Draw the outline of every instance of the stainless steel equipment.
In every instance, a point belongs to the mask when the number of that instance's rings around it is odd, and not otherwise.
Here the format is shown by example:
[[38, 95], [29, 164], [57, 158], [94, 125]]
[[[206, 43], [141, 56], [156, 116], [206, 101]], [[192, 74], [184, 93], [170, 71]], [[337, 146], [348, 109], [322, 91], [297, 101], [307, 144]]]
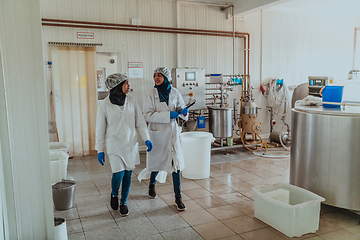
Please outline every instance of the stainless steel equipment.
[[196, 103], [191, 108], [191, 110], [198, 110], [206, 108], [205, 103], [205, 69], [183, 68], [173, 68], [172, 71], [172, 85], [178, 89], [184, 100], [185, 104], [188, 104], [192, 99], [196, 99]]
[[292, 109], [292, 140], [290, 170], [290, 183], [311, 191], [325, 198], [325, 203], [331, 205], [343, 208], [355, 210], [360, 210], [360, 151], [359, 145], [360, 141], [360, 107], [348, 107], [344, 110], [325, 110], [321, 107], [312, 107], [300, 106]]
[[246, 139], [246, 134], [251, 134], [252, 138], [252, 140], [256, 140], [256, 135], [260, 134], [262, 128], [261, 123], [257, 120], [258, 108], [255, 102], [254, 101], [253, 92], [252, 94], [253, 87], [249, 85], [249, 78], [244, 78], [243, 85], [243, 100], [241, 112], [241, 118], [239, 122], [238, 123], [239, 129], [242, 129], [242, 133], [240, 137], [241, 137], [242, 141]]
[[209, 131], [214, 134], [212, 135], [216, 138], [219, 138], [232, 137], [232, 128], [233, 112], [233, 108], [228, 108], [212, 107], [208, 106], [209, 114]]

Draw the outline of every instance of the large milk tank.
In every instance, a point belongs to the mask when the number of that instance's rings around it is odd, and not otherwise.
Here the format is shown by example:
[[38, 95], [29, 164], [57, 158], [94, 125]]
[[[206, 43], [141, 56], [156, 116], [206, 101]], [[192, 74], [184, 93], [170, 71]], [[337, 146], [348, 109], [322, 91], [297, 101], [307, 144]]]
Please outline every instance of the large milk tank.
[[290, 170], [290, 183], [311, 191], [325, 198], [325, 203], [331, 205], [343, 208], [355, 210], [360, 210], [360, 149], [359, 145], [360, 141], [360, 107], [346, 107], [346, 109], [330, 110], [325, 109], [321, 106], [297, 106], [292, 111], [292, 140]]

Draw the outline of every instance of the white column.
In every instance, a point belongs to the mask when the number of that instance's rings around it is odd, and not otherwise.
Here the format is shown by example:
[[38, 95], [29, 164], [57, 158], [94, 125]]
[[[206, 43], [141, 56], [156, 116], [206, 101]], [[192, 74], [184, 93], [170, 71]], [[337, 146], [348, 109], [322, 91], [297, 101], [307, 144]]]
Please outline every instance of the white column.
[[5, 239], [54, 239], [53, 208], [50, 175], [50, 169], [48, 145], [48, 128], [46, 102], [46, 95], [44, 75], [44, 63], [42, 49], [42, 38], [40, 8], [40, 0], [0, 0], [0, 129], [1, 152], [0, 181], [0, 194], [5, 224]]

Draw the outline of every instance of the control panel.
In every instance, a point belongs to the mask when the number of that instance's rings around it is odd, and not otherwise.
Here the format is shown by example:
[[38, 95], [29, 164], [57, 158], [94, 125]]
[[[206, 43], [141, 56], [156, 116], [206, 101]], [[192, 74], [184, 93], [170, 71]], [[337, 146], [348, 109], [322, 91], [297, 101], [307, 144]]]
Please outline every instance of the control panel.
[[172, 86], [178, 89], [183, 98], [186, 105], [192, 100], [196, 100], [196, 103], [189, 110], [198, 110], [206, 108], [205, 103], [205, 69], [185, 68], [173, 68], [172, 71]]
[[310, 76], [308, 77], [309, 83], [309, 93], [307, 94], [315, 96], [320, 97], [320, 95], [319, 93], [321, 88], [324, 86], [328, 85], [328, 77], [324, 76]]

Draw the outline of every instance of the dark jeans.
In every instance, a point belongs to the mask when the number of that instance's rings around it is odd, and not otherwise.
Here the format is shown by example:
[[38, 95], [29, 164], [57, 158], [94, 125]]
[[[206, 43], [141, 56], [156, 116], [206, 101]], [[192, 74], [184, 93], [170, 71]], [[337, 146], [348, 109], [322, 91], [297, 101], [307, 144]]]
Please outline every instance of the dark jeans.
[[112, 196], [118, 196], [120, 185], [122, 181], [122, 184], [121, 195], [120, 204], [126, 205], [127, 201], [127, 198], [129, 193], [131, 180], [132, 170], [124, 170], [124, 171], [113, 173], [111, 182], [112, 188]]
[[[180, 170], [176, 171], [178, 172], [174, 172], [172, 173], [173, 185], [175, 196], [176, 197], [181, 197], [181, 181]], [[158, 172], [151, 172], [150, 180], [150, 184], [156, 185], [156, 181], [155, 179], [158, 174]]]

